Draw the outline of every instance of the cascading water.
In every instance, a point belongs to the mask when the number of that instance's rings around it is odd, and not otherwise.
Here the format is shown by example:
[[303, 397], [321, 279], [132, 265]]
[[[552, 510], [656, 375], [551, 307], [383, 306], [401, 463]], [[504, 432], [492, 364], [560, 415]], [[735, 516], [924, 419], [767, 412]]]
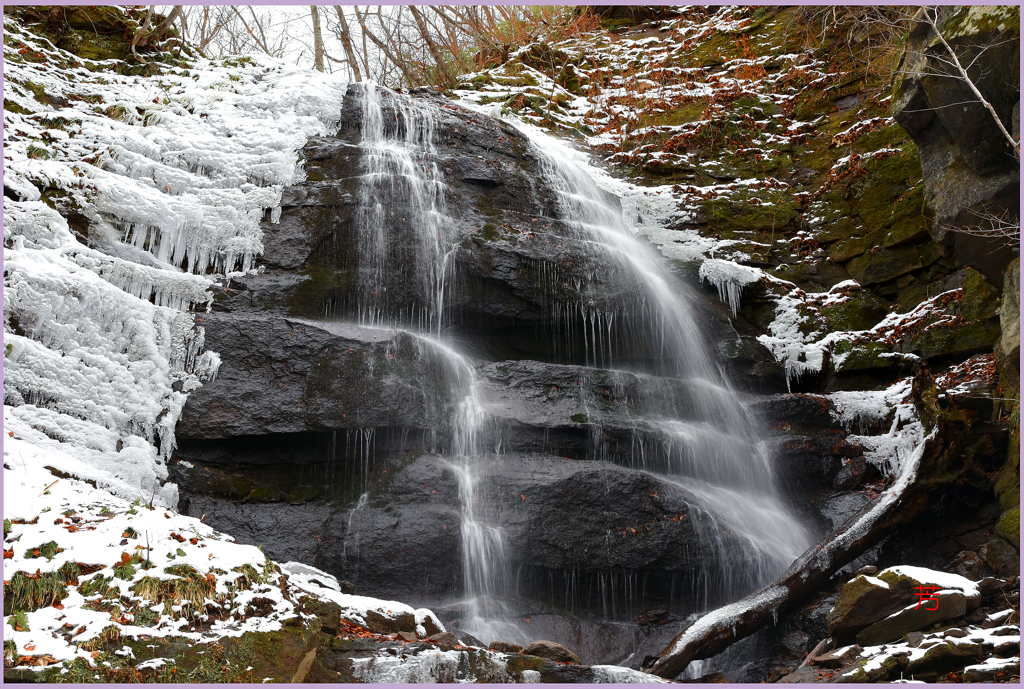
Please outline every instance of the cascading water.
[[[717, 588], [739, 596], [780, 572], [811, 544], [811, 534], [785, 506], [778, 492], [770, 457], [758, 439], [757, 426], [714, 365], [683, 286], [666, 270], [665, 262], [650, 245], [638, 239], [625, 222], [616, 198], [600, 188], [587, 170], [583, 155], [531, 126], [517, 124], [542, 154], [546, 183], [558, 193], [561, 218], [582, 241], [590, 241], [607, 260], [607, 269], [618, 274], [637, 296], [634, 317], [647, 321], [650, 343], [657, 353], [656, 373], [689, 379], [701, 387], [696, 399], [700, 424], [671, 418], [649, 421], [662, 439], [663, 460], [659, 473], [684, 490], [705, 513], [695, 521], [707, 541], [717, 543], [721, 560]], [[594, 330], [590, 338], [595, 344], [613, 339]], [[610, 330], [616, 321], [606, 318]]]
[[[619, 280], [631, 302], [625, 307], [605, 306], [598, 282], [579, 281], [575, 286], [582, 299], [576, 304], [550, 304], [552, 320], [563, 319], [569, 329], [582, 322], [582, 332], [566, 333], [585, 342], [588, 365], [613, 367], [618, 332], [651, 350], [649, 374], [684, 381], [694, 394], [682, 419], [673, 404], [650, 406], [663, 411], [662, 418], [645, 418], [631, 463], [678, 487], [695, 508], [693, 521], [705, 543], [714, 544], [719, 560], [695, 583], [695, 598], [710, 606], [717, 595], [739, 596], [782, 570], [810, 544], [810, 534], [785, 507], [776, 488], [771, 459], [758, 440], [758, 427], [715, 367], [683, 287], [666, 269], [663, 259], [628, 228], [616, 198], [598, 187], [579, 154], [546, 134], [517, 123], [533, 143], [543, 164], [543, 182], [557, 193], [559, 219], [573, 240], [590, 247], [602, 264], [594, 269]], [[365, 167], [359, 195], [359, 320], [365, 325], [419, 328], [432, 336], [416, 336], [439, 356], [449, 396], [450, 465], [458, 480], [461, 520], [462, 579], [466, 610], [460, 625], [483, 641], [524, 639], [522, 633], [500, 602], [516, 594], [516, 568], [504, 530], [481, 495], [494, 455], [482, 450], [488, 442], [500, 447], [500, 438], [488, 428], [486, 406], [474, 365], [442, 338], [446, 286], [452, 282], [453, 258], [460, 240], [452, 223], [445, 222], [445, 181], [435, 158], [433, 106], [365, 87], [361, 148]], [[393, 280], [395, 271], [416, 271], [412, 280]], [[622, 572], [619, 581], [634, 585], [636, 576]]]
[[[394, 123], [386, 122], [381, 92], [373, 86], [367, 86], [364, 97], [361, 147], [365, 169], [359, 195], [359, 320], [366, 325], [392, 325], [403, 322], [436, 334], [440, 332], [446, 279], [453, 247], [450, 224], [445, 222], [445, 181], [433, 157], [435, 122], [431, 108], [417, 106], [412, 100], [391, 94], [388, 99]], [[418, 284], [419, 293], [412, 295], [394, 293], [394, 275], [407, 270], [414, 271], [413, 284]], [[399, 235], [415, 237], [417, 244], [413, 247], [397, 246]], [[396, 225], [408, 227], [410, 231], [389, 236], [385, 228]]]
[[[360, 190], [360, 321], [369, 325], [395, 325], [405, 321], [431, 333], [434, 337], [416, 336], [441, 355], [452, 398], [458, 400], [450, 421], [452, 468], [458, 480], [460, 501], [463, 586], [467, 614], [462, 623], [466, 630], [489, 640], [518, 637], [514, 623], [505, 621], [497, 597], [510, 594], [513, 580], [509, 567], [508, 547], [501, 527], [485, 518], [478, 485], [489, 461], [479, 452], [480, 434], [486, 419], [475, 368], [466, 357], [439, 339], [444, 311], [446, 284], [456, 243], [449, 223], [445, 223], [445, 181], [433, 157], [435, 124], [432, 109], [391, 93], [389, 100], [395, 122], [394, 129], [387, 127], [380, 90], [370, 85], [365, 90], [361, 147], [364, 152], [366, 170]], [[396, 261], [395, 237], [386, 235], [385, 228], [396, 224], [384, 215], [397, 213], [417, 243], [413, 266], [419, 278], [417, 305], [409, 313], [388, 293], [389, 277], [401, 263]]]

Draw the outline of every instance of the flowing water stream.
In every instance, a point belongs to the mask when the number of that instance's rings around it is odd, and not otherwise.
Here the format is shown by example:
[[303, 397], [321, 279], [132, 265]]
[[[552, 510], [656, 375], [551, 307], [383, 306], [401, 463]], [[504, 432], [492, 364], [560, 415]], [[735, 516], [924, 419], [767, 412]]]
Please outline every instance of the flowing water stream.
[[[740, 596], [780, 572], [811, 543], [811, 534], [788, 508], [778, 490], [771, 457], [759, 440], [759, 421], [751, 417], [715, 365], [683, 284], [669, 272], [665, 259], [628, 227], [616, 197], [599, 187], [580, 152], [534, 128], [518, 124], [542, 159], [544, 182], [557, 193], [559, 218], [575, 240], [588, 244], [604, 261], [602, 268], [625, 282], [636, 304], [619, 314], [599, 306], [599, 298], [581, 305], [590, 360], [611, 369], [615, 328], [634, 327], [646, 334], [646, 345], [656, 353], [650, 374], [684, 380], [697, 390], [692, 415], [682, 418], [665, 409], [663, 416], [646, 419], [646, 433], [656, 437], [654, 445], [638, 443], [630, 464], [653, 473], [685, 493], [693, 506], [694, 520], [704, 542], [715, 544], [717, 581], [703, 581], [705, 604], [711, 604], [711, 589]], [[385, 104], [377, 88], [366, 89], [362, 138], [365, 172], [360, 193], [360, 321], [369, 325], [416, 328], [431, 335], [420, 336], [444, 361], [449, 385], [458, 400], [451, 412], [448, 454], [459, 485], [463, 589], [467, 612], [461, 627], [484, 641], [526, 639], [500, 601], [516, 595], [516, 556], [510, 549], [501, 524], [482, 503], [483, 482], [493, 473], [494, 449], [502, 444], [488, 424], [487, 406], [474, 364], [443, 336], [444, 306], [458, 239], [445, 219], [445, 183], [434, 149], [435, 106], [390, 93]], [[416, 271], [415, 299], [388, 291], [388, 272], [396, 269], [384, 214], [397, 212], [416, 240], [403, 269]], [[580, 285], [582, 295], [597, 290], [599, 285]]]

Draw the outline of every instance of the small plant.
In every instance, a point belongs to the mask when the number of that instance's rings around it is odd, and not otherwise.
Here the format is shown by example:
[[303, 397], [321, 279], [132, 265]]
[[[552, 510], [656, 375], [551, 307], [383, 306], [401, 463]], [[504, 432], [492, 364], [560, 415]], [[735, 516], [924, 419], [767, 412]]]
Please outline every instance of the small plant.
[[109, 584], [113, 579], [113, 577], [107, 577], [102, 575], [98, 575], [82, 582], [79, 586], [79, 593], [86, 598], [95, 594], [106, 595], [110, 588]]
[[27, 615], [24, 611], [18, 610], [12, 613], [8, 620], [8, 624], [16, 631], [30, 631]]
[[28, 559], [32, 559], [40, 557], [44, 557], [50, 562], [58, 553], [63, 552], [63, 548], [58, 547], [58, 545], [54, 540], [36, 547], [26, 550], [24, 557]]
[[9, 610], [21, 610], [30, 612], [43, 607], [47, 607], [59, 602], [67, 595], [67, 590], [59, 572], [42, 573], [37, 575], [31, 575], [21, 571], [14, 573], [9, 581], [4, 583], [4, 606], [5, 616]]
[[160, 618], [160, 613], [143, 604], [135, 613], [134, 618], [134, 623], [139, 626], [148, 627], [155, 627]]
[[12, 530], [12, 524], [10, 520], [5, 518], [3, 521], [3, 525], [4, 535], [5, 539]]
[[26, 149], [27, 158], [47, 160], [51, 158], [52, 156], [51, 152], [45, 148], [31, 144]]
[[69, 561], [59, 568], [57, 573], [65, 584], [73, 585], [77, 586], [81, 569], [80, 565], [77, 562]]
[[12, 640], [8, 639], [4, 641], [4, 661], [5, 665], [13, 665], [16, 659], [17, 649], [15, 642]]
[[230, 571], [240, 573], [240, 576], [236, 577], [233, 586], [236, 591], [249, 590], [254, 583], [261, 583], [261, 579], [259, 574], [255, 568], [250, 564], [246, 564], [235, 567]]
[[130, 556], [126, 553], [122, 553], [122, 557], [121, 561], [115, 564], [112, 568], [116, 577], [129, 581], [134, 578], [135, 572], [135, 566], [141, 562], [141, 558], [136, 552]]

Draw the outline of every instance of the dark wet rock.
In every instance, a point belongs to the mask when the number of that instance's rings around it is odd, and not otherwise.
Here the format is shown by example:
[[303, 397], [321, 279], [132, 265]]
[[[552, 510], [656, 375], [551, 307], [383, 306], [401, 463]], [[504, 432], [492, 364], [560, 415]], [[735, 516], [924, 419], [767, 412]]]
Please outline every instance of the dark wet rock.
[[838, 490], [852, 490], [857, 488], [865, 482], [872, 475], [874, 467], [867, 462], [861, 455], [847, 460], [837, 474], [833, 482], [833, 486]]
[[951, 568], [954, 573], [974, 581], [978, 581], [991, 574], [992, 570], [978, 553], [971, 551], [961, 551], [953, 562]]
[[787, 394], [758, 398], [750, 406], [751, 410], [766, 422], [771, 430], [779, 434], [790, 433], [822, 433], [830, 430], [843, 431], [833, 404], [825, 397], [819, 395], [801, 394]]
[[873, 498], [865, 492], [850, 492], [830, 495], [825, 499], [816, 502], [815, 506], [822, 517], [827, 523], [831, 529], [837, 528], [859, 511], [872, 502]]
[[523, 646], [513, 643], [501, 641], [494, 641], [487, 646], [489, 650], [506, 653], [519, 653], [523, 651]]
[[[603, 462], [570, 460], [547, 456], [513, 454], [495, 458], [479, 458], [484, 470], [479, 480], [483, 506], [503, 524], [510, 550], [518, 554], [518, 564], [558, 575], [564, 571], [601, 573], [615, 566], [671, 578], [673, 572], [692, 574], [704, 567], [714, 546], [699, 536], [704, 521], [686, 489], [646, 473]], [[401, 466], [391, 465], [386, 478], [375, 479], [367, 505], [335, 514], [324, 527], [317, 566], [356, 583], [362, 593], [416, 600], [459, 590], [460, 580], [460, 510], [455, 473], [446, 459], [426, 454]]]
[[850, 443], [839, 434], [819, 436], [782, 435], [767, 439], [766, 443], [775, 459], [780, 472], [790, 477], [794, 488], [819, 490], [831, 488], [842, 469], [844, 459], [860, 454], [861, 450]]
[[425, 455], [403, 467], [391, 465], [387, 473], [381, 472], [367, 505], [333, 513], [324, 526], [321, 545], [315, 566], [354, 583], [362, 595], [395, 598], [405, 601], [422, 599], [425, 593], [444, 594], [456, 591], [461, 586], [458, 488], [455, 476], [448, 462], [437, 456]]
[[341, 593], [348, 594], [354, 594], [356, 590], [355, 586], [352, 582], [346, 581], [339, 581], [339, 588]]
[[182, 490], [182, 497], [188, 500], [188, 511], [184, 513], [197, 518], [206, 517], [204, 522], [223, 532], [230, 534], [240, 542], [260, 545], [268, 557], [283, 562], [294, 561], [313, 565], [324, 525], [332, 511], [327, 505], [254, 504], [240, 504], [230, 500], [224, 500], [194, 492]]
[[998, 576], [1005, 577], [1014, 576], [1020, 572], [1020, 556], [1014, 548], [1001, 539], [994, 539], [981, 547], [979, 555], [992, 569]]
[[811, 648], [811, 637], [804, 630], [797, 629], [783, 636], [776, 648], [776, 653], [782, 658], [802, 659]]
[[444, 404], [453, 392], [442, 387], [427, 387], [434, 369], [445, 366], [440, 355], [427, 343], [407, 333], [266, 316], [207, 314], [202, 320], [206, 330], [206, 347], [221, 354], [222, 362], [217, 378], [190, 394], [177, 427], [177, 436], [184, 439], [211, 439], [341, 428], [370, 428], [395, 424], [422, 429], [440, 423]]
[[932, 599], [926, 603], [913, 602], [905, 608], [878, 621], [857, 633], [856, 641], [863, 646], [875, 646], [899, 639], [909, 632], [924, 629], [935, 622], [957, 618], [965, 614], [967, 610], [967, 597], [959, 591], [939, 591], [934, 593]]
[[530, 643], [522, 649], [522, 654], [536, 656], [563, 663], [580, 663], [579, 657], [574, 653], [560, 644], [545, 640], [541, 640]]
[[768, 349], [753, 337], [741, 337], [737, 339], [720, 340], [716, 347], [718, 358], [725, 363], [725, 369], [731, 380], [737, 381], [747, 389], [762, 393], [781, 393], [787, 391], [785, 369], [774, 357]]
[[818, 640], [828, 638], [828, 633], [826, 617], [831, 610], [839, 596], [839, 591], [824, 596], [812, 604], [802, 620], [801, 627], [810, 635], [812, 639]]

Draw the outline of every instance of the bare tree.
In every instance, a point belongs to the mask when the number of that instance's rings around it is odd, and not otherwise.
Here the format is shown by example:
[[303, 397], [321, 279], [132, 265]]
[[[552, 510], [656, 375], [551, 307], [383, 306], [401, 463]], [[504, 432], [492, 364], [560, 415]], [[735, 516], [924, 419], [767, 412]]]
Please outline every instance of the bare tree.
[[314, 65], [316, 70], [320, 72], [324, 72], [324, 47], [318, 9], [316, 5], [310, 5], [313, 29], [314, 45]]
[[343, 8], [340, 6], [334, 6], [339, 20], [336, 30], [336, 34], [344, 49], [348, 64], [352, 71], [356, 82], [361, 82], [362, 78], [358, 59], [352, 44], [351, 33]]

